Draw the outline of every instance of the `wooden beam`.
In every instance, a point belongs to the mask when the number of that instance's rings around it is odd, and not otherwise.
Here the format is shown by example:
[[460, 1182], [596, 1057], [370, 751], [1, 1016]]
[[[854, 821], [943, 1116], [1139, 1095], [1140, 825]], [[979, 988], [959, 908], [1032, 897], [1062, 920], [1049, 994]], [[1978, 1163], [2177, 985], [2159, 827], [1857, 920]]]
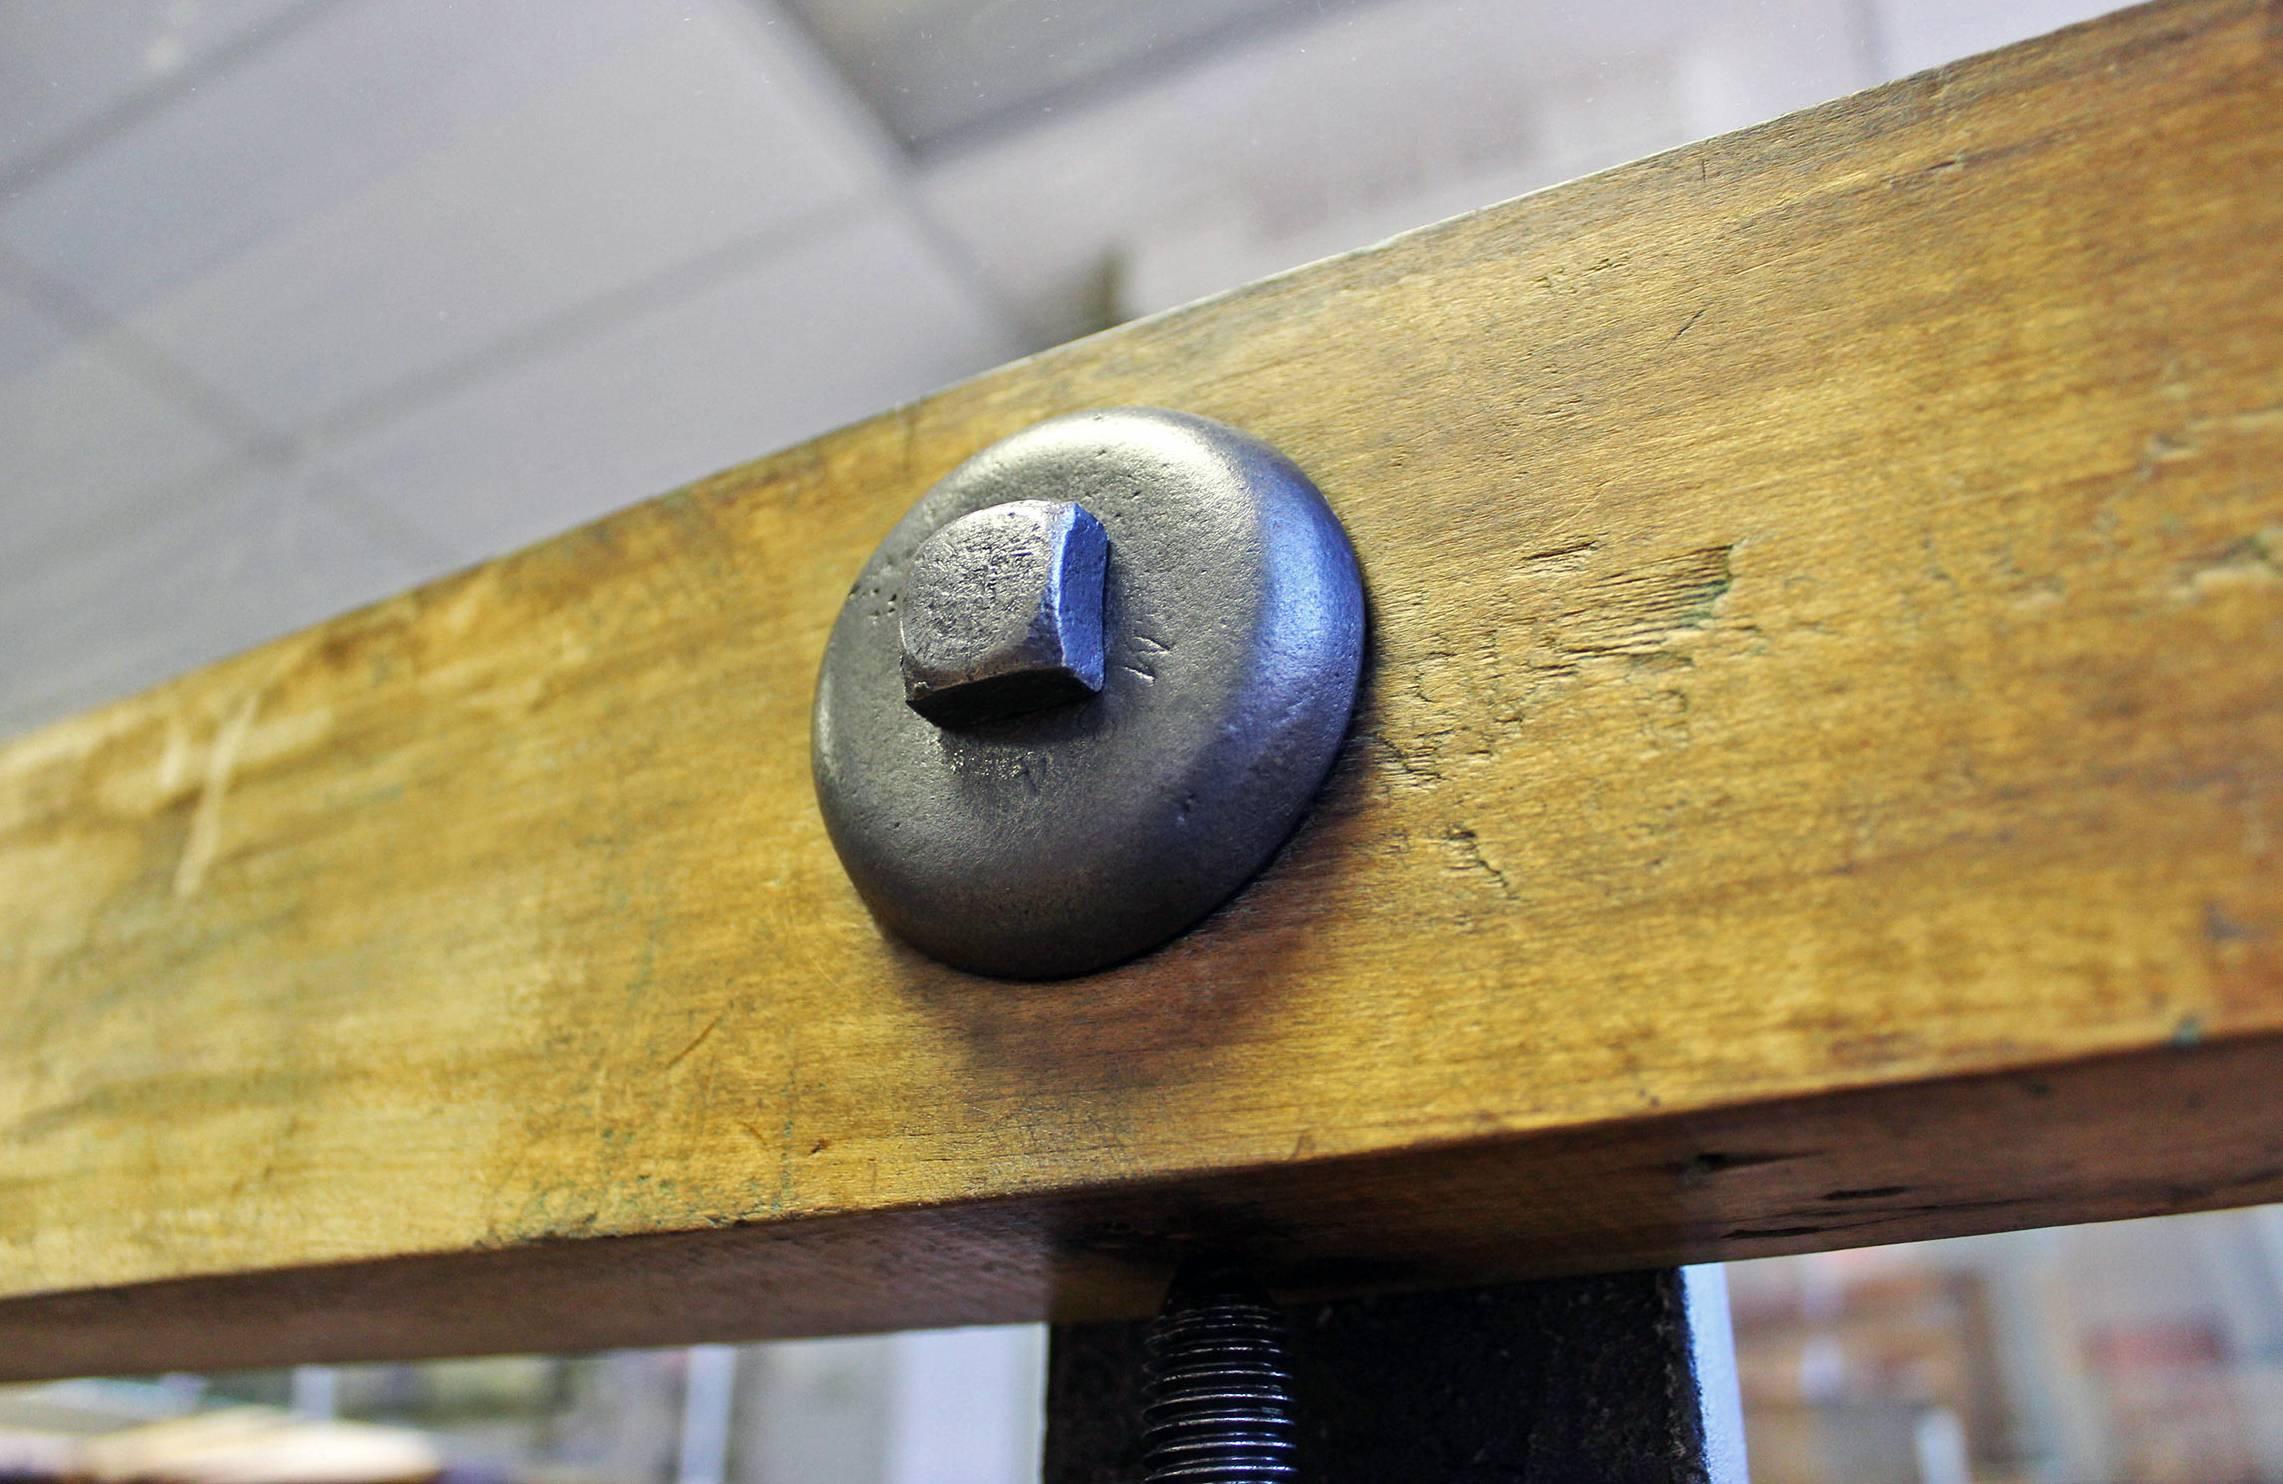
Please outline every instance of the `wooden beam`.
[[[6, 746], [0, 776], [0, 1375], [644, 1341], [1145, 1311], [1166, 1258], [1200, 1236], [1243, 1247], [1296, 1291], [1625, 1267], [2275, 1198], [2283, 1179], [2283, 12], [2252, 0], [2161, 4], [1572, 184], [1052, 352]], [[1268, 875], [1198, 932], [1138, 963], [1074, 984], [1004, 985], [950, 974], [881, 938], [839, 873], [806, 783], [809, 687], [844, 585], [893, 518], [964, 455], [1047, 414], [1123, 401], [1179, 406], [1254, 430], [1309, 469], [1350, 525], [1374, 600], [1373, 663], [1360, 723], [1319, 809]]]

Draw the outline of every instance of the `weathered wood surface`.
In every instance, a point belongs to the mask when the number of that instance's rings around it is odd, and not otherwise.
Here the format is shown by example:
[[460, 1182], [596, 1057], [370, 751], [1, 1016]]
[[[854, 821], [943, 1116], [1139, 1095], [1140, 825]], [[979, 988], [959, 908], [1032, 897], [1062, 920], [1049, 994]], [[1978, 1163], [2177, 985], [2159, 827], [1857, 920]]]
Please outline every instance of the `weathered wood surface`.
[[[2247, 0], [2164, 4], [1557, 189], [1057, 351], [0, 748], [0, 1374], [660, 1340], [1145, 1310], [1165, 1254], [1199, 1232], [1246, 1247], [1297, 1289], [1604, 1269], [2278, 1197], [2283, 1170], [2283, 9]], [[808, 792], [805, 723], [816, 659], [844, 586], [894, 516], [961, 457], [1043, 415], [1122, 401], [1186, 407], [1261, 433], [1309, 469], [1350, 524], [1374, 599], [1374, 662], [1359, 726], [1321, 808], [1239, 903], [1172, 948], [1087, 982], [1014, 987], [958, 977], [882, 940], [839, 873]]]

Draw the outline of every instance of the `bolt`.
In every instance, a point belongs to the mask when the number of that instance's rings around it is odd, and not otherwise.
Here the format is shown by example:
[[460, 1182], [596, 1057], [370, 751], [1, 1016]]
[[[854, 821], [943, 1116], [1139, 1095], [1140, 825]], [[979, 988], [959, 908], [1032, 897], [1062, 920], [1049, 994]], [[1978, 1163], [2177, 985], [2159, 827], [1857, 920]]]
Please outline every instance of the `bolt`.
[[900, 612], [902, 667], [908, 705], [940, 726], [972, 725], [1084, 698], [1099, 691], [1103, 682], [1103, 588], [1108, 539], [1094, 515], [1071, 501], [1022, 500], [985, 508], [952, 521], [925, 540], [910, 560]]
[[1147, 1484], [1276, 1484], [1298, 1477], [1298, 1442], [1284, 1318], [1254, 1285], [1229, 1267], [1188, 1268], [1177, 1278], [1148, 1337], [1148, 1384], [1143, 1437]]

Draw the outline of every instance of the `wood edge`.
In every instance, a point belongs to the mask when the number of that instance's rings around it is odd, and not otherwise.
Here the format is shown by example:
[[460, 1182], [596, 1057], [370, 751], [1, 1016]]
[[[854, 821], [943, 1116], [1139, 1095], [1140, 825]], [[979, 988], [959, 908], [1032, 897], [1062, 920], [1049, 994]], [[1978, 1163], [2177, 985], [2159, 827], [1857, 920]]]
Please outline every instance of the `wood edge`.
[[[0, 1302], [0, 1380], [783, 1338], [990, 1323], [1127, 1319], [1152, 1311], [1173, 1263], [1202, 1245], [1243, 1254], [1294, 1302], [1729, 1260], [2255, 1204], [2283, 1198], [2283, 1033], [1508, 1137], [1426, 1151], [1304, 1160], [1192, 1180], [1152, 1180], [1108, 1192], [817, 1217], [780, 1225], [545, 1241], [510, 1247], [41, 1294]], [[1948, 1158], [1964, 1140], [1977, 1142], [1973, 1158]]]

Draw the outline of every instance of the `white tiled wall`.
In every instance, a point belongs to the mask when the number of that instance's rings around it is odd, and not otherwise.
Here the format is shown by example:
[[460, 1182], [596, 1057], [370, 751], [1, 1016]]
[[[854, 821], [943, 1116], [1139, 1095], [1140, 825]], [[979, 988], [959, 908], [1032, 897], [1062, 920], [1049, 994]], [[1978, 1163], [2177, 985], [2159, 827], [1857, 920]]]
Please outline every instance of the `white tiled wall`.
[[215, 66], [170, 105], [94, 134], [70, 159], [18, 188], [0, 206], [0, 241], [110, 315], [126, 315], [461, 139], [490, 130], [535, 99], [578, 83], [588, 70], [639, 44], [667, 11], [610, 0], [487, 0], [478, 6], [443, 0], [329, 0], [318, 15], [233, 65]]
[[1882, 62], [1890, 75], [1902, 76], [2053, 31], [2120, 7], [2097, 0], [1928, 0], [1882, 0], [1878, 8], [1883, 36]]
[[[479, 74], [418, 98], [417, 131], [437, 134], [432, 148], [356, 189], [317, 203], [179, 291], [151, 298], [128, 316], [130, 324], [271, 425], [298, 428], [335, 422], [406, 383], [458, 366], [609, 295], [727, 251], [786, 239], [865, 192], [870, 178], [867, 150], [799, 98], [798, 79], [762, 29], [729, 10], [640, 10], [648, 24], [612, 26], [614, 45], [560, 59], [560, 75], [507, 97], [507, 80]], [[338, 73], [353, 63], [331, 48], [363, 41], [314, 28], [300, 40], [313, 73]], [[532, 30], [584, 10], [635, 14], [620, 0], [601, 5], [547, 0], [516, 19]], [[516, 7], [435, 0], [439, 16], [490, 18]], [[200, 155], [246, 150], [229, 132], [223, 119]], [[400, 21], [396, 41], [417, 56], [436, 42]], [[99, 299], [105, 288], [57, 265], [57, 275]], [[288, 171], [324, 150], [277, 151]]]
[[536, 539], [629, 502], [629, 491], [658, 491], [906, 399], [1018, 353], [1023, 348], [902, 219], [884, 207], [868, 205], [839, 214], [768, 250], [713, 265], [684, 293], [534, 352], [449, 396], [345, 440], [327, 455], [364, 488], [390, 490], [407, 518], [461, 550], [491, 551]]
[[151, 4], [0, 0], [0, 716], [0, 735], [22, 729], [933, 388], [1031, 348], [977, 279], [913, 209], [902, 165], [798, 29], [765, 4], [636, 0], [173, 0]]
[[373, 532], [362, 510], [330, 501], [305, 475], [232, 459], [157, 489], [74, 533], [65, 556], [45, 560], [38, 549], [10, 562], [12, 572], [0, 591], [0, 634], [6, 635], [10, 703], [35, 713], [65, 714], [407, 587], [437, 572], [427, 552]]
[[1743, 125], [1868, 85], [1867, 12], [1846, 0], [1606, 0], [1590, 5], [1527, 4], [1506, 0], [1395, 0], [1308, 10], [1309, 19], [1210, 56], [1146, 89], [1118, 93], [1083, 111], [1052, 113], [934, 163], [923, 186], [928, 201], [1042, 331], [1057, 337], [1085, 329], [1107, 253], [1114, 255], [1116, 308], [1148, 313], [1328, 253], [1714, 132]]
[[228, 4], [185, 4], [180, 0], [116, 0], [104, 5], [72, 0], [12, 0], [0, 9], [0, 99], [5, 99], [6, 135], [0, 138], [0, 181], [14, 176], [52, 149], [135, 108], [162, 104], [178, 79], [197, 76], [221, 54], [256, 42], [271, 31], [296, 23], [309, 0], [235, 0]]
[[75, 327], [27, 297], [0, 272], [0, 456], [5, 472], [0, 488], [7, 530], [5, 586], [12, 589], [35, 575], [51, 575], [95, 554], [107, 538], [105, 522], [163, 487], [227, 461], [235, 451], [230, 440], [144, 374], [138, 347], [116, 333], [76, 334]]

